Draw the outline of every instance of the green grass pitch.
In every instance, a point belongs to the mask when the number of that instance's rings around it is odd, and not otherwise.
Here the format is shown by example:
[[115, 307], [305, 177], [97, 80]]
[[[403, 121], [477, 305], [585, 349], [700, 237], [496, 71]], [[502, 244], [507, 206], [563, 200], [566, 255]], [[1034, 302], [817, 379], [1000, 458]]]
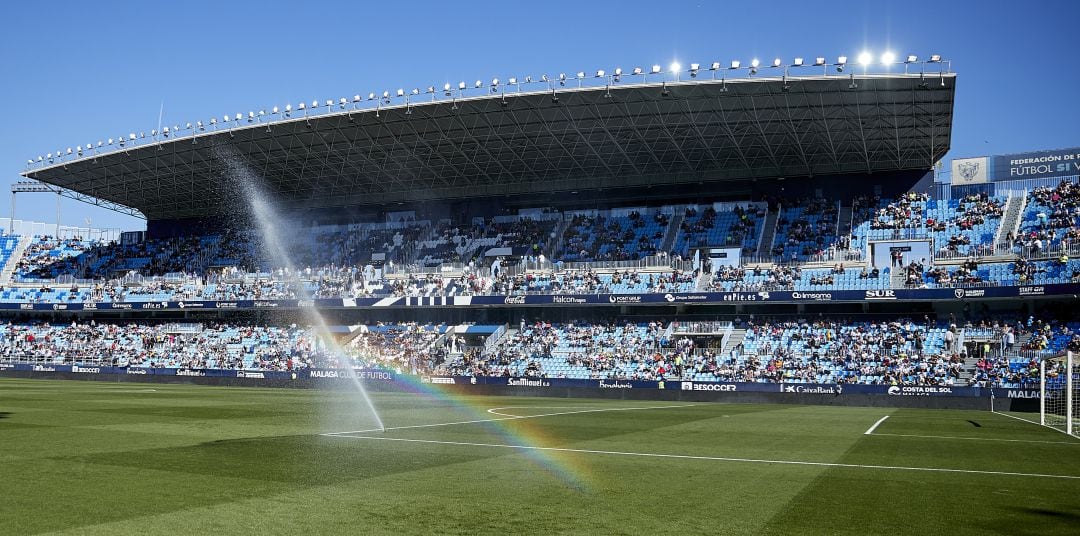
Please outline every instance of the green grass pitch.
[[341, 392], [0, 379], [0, 534], [595, 534], [1075, 534], [1080, 532], [1080, 439], [991, 412], [506, 397], [475, 397], [374, 393], [388, 430], [378, 433]]

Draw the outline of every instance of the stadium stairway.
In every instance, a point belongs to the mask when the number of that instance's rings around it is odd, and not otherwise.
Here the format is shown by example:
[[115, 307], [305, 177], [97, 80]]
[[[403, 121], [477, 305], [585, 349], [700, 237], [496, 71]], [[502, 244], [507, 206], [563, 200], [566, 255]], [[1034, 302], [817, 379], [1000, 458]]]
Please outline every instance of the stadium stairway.
[[698, 292], [704, 292], [709, 290], [709, 287], [712, 280], [713, 274], [706, 272], [703, 269], [699, 274], [696, 280], [694, 289]]
[[1013, 245], [1006, 243], [1006, 238], [1011, 231], [1014, 235], [1018, 232], [1022, 216], [1027, 203], [1027, 195], [1009, 195], [1006, 204], [1003, 217], [994, 240], [995, 245], [1002, 249], [1007, 249]]
[[737, 328], [732, 330], [730, 335], [725, 342], [724, 346], [721, 348], [720, 355], [726, 357], [732, 348], [734, 348], [743, 343], [746, 337], [747, 329]]
[[660, 247], [660, 251], [667, 252], [671, 252], [674, 246], [683, 222], [685, 218], [685, 208], [681, 207], [675, 210], [665, 234]]
[[906, 277], [904, 269], [897, 269], [894, 267], [890, 269], [890, 288], [896, 289], [897, 288], [905, 288], [906, 282]]
[[769, 210], [763, 225], [763, 231], [756, 254], [759, 258], [770, 254], [775, 236], [778, 224], [779, 215], [781, 211], [781, 206], [774, 210]]
[[0, 273], [0, 286], [6, 287], [10, 282], [18, 263], [23, 257], [33, 240], [33, 236], [20, 236], [17, 245]]
[[554, 232], [555, 234], [554, 238], [548, 243], [546, 252], [545, 253], [548, 259], [554, 261], [561, 252], [560, 249], [565, 231], [569, 228], [571, 220], [564, 214], [559, 221]]
[[851, 233], [852, 229], [853, 209], [851, 205], [845, 206], [842, 203], [838, 212], [837, 236], [842, 237]]

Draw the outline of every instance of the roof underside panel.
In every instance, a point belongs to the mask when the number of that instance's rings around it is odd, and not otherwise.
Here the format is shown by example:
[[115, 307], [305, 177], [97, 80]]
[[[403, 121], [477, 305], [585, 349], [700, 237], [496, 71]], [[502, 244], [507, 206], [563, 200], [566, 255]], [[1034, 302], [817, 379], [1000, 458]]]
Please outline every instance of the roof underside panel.
[[929, 169], [950, 149], [955, 79], [951, 74], [923, 84], [918, 76], [896, 75], [853, 78], [834, 77], [790, 80], [703, 81], [558, 91], [556, 101], [550, 92], [507, 95], [360, 111], [224, 130], [79, 160], [25, 173], [28, 177], [139, 210], [150, 219], [202, 217], [230, 212], [229, 158], [241, 159], [287, 207], [303, 209], [627, 186]]

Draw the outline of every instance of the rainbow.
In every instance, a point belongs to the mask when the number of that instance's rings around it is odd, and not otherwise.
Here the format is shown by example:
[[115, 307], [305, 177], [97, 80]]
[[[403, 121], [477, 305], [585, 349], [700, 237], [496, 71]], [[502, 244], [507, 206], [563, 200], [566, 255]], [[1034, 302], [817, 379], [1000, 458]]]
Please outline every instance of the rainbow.
[[[469, 418], [450, 423], [440, 423], [400, 427], [386, 426], [386, 431], [474, 424], [479, 425], [509, 445], [521, 445], [535, 447], [559, 447], [559, 441], [536, 419], [492, 412], [500, 408], [489, 408], [479, 400], [471, 400], [432, 383], [423, 377], [405, 373], [395, 374], [397, 390], [449, 403], [456, 408], [461, 408]], [[523, 449], [520, 453], [532, 464], [565, 486], [582, 491], [587, 490], [596, 478], [592, 467], [585, 462], [585, 458], [565, 452], [530, 449]], [[551, 415], [577, 413], [577, 412], [552, 413]]]

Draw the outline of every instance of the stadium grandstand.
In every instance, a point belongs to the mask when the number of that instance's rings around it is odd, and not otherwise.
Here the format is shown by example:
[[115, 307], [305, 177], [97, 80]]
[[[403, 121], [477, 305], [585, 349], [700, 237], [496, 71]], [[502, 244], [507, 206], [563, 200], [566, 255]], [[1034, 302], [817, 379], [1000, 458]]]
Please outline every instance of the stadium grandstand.
[[[1075, 496], [1076, 471], [1026, 464], [1025, 455], [1075, 459], [1075, 440], [1020, 422], [1050, 405], [1072, 434], [1073, 352], [1080, 352], [1080, 148], [944, 160], [951, 147], [958, 76], [946, 58], [889, 55], [882, 69], [819, 57], [760, 64], [690, 64], [458, 83], [301, 102], [133, 132], [29, 159], [11, 193], [46, 192], [144, 218], [145, 229], [105, 230], [15, 220], [15, 204], [0, 246], [0, 377], [101, 381], [110, 396], [145, 396], [124, 422], [73, 419], [85, 433], [146, 433], [143, 418], [197, 413], [201, 420], [168, 423], [168, 435], [203, 434], [189, 444], [121, 453], [92, 449], [55, 460], [183, 473], [194, 480], [221, 473], [242, 482], [298, 483], [297, 494], [349, 480], [360, 468], [381, 479], [402, 466], [424, 481], [436, 458], [531, 487], [521, 509], [550, 493], [521, 462], [545, 466], [559, 492], [589, 493], [589, 483], [544, 456], [640, 457], [667, 472], [655, 480], [742, 482], [741, 477], [664, 465], [670, 461], [768, 463], [771, 474], [746, 480], [785, 482], [788, 469], [867, 470], [979, 478], [983, 495], [1010, 492], [1000, 478], [1058, 479], [1066, 496]], [[260, 399], [267, 390], [234, 389], [247, 399], [208, 398], [173, 384], [321, 388]], [[587, 416], [549, 435], [518, 420], [625, 411], [634, 417]], [[837, 440], [837, 429], [852, 437], [902, 440], [862, 458]], [[279, 502], [244, 510], [316, 510], [332, 503], [282, 495]], [[417, 483], [396, 481], [410, 504], [401, 517], [415, 516]], [[988, 409], [1023, 427], [982, 426]], [[607, 526], [577, 531], [552, 525], [539, 532], [639, 532]], [[971, 438], [1018, 450], [965, 450]], [[713, 533], [706, 528], [670, 525], [654, 532]], [[936, 462], [944, 439], [953, 456], [964, 463]], [[670, 435], [634, 435], [642, 421]], [[777, 490], [751, 494], [754, 502], [770, 503]], [[873, 486], [910, 486], [913, 482], [877, 479]], [[811, 461], [818, 449], [835, 449], [826, 462]], [[439, 512], [442, 489], [423, 499]], [[760, 413], [744, 431], [741, 411]], [[364, 530], [350, 519], [335, 531]], [[479, 453], [500, 449], [510, 462]], [[184, 492], [198, 495], [200, 482], [188, 482]], [[238, 427], [221, 434], [216, 418]], [[950, 409], [947, 424], [929, 412]], [[312, 458], [336, 468], [311, 470]], [[504, 534], [523, 529], [492, 522]]]
[[[845, 59], [760, 67], [692, 64], [681, 79], [656, 81], [658, 69], [470, 84], [302, 103], [125, 136], [28, 161], [24, 175], [35, 187], [146, 217], [147, 230], [121, 233], [25, 224], [3, 236], [0, 307], [35, 317], [8, 326], [5, 356], [27, 363], [274, 370], [300, 369], [330, 359], [304, 328], [251, 324], [251, 318], [312, 308], [331, 314], [343, 341], [386, 331], [419, 337], [391, 361], [353, 354], [357, 364], [386, 366], [411, 373], [591, 379], [952, 385], [1025, 385], [1038, 352], [1060, 352], [1077, 326], [1067, 318], [1049, 328], [1053, 342], [1030, 343], [1044, 331], [1026, 319], [1038, 303], [1070, 300], [1080, 286], [1080, 194], [1075, 175], [1048, 171], [1033, 179], [1001, 179], [1000, 158], [983, 158], [982, 167], [957, 160], [951, 182], [938, 164], [949, 149], [956, 76], [938, 56], [906, 59], [903, 74], [843, 73]], [[241, 197], [230, 158], [257, 172], [268, 194], [293, 224], [277, 229], [292, 262], [287, 266], [271, 255], [251, 220], [235, 217]], [[471, 325], [483, 326], [486, 338], [465, 344], [456, 337]], [[775, 323], [749, 319], [776, 316]]]

